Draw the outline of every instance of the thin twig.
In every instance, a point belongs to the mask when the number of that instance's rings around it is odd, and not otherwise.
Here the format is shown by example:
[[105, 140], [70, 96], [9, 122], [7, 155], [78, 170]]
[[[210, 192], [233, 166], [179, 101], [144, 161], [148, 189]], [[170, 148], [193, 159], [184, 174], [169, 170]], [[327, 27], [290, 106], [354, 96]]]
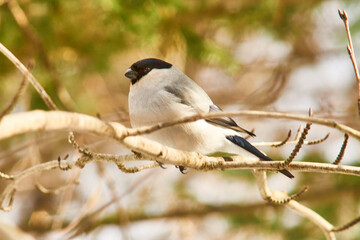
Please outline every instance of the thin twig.
[[298, 127], [297, 133], [294, 140], [297, 142], [298, 142], [300, 138], [303, 131], [303, 125], [300, 124], [299, 129]]
[[343, 158], [345, 152], [345, 148], [346, 149], [349, 137], [347, 134], [344, 134], [344, 139], [340, 150], [336, 159], [333, 163], [333, 164], [338, 165], [339, 165], [341, 161]]
[[[57, 168], [57, 161], [52, 161], [40, 164], [39, 164], [29, 168], [17, 174], [12, 176], [11, 182], [7, 185], [2, 193], [1, 192], [0, 199], [0, 209], [6, 211], [10, 211], [12, 207], [13, 200], [16, 188], [19, 181], [29, 176], [43, 171], [52, 169]], [[7, 207], [2, 206], [6, 200], [6, 199], [10, 199]]]
[[9, 201], [7, 206], [3, 206], [3, 204], [5, 200], [4, 198], [2, 202], [1, 200], [0, 210], [2, 210], [6, 212], [8, 212], [12, 209], [12, 205], [13, 203], [16, 190], [16, 187], [14, 187], [10, 190], [12, 191], [8, 194], [9, 198]]
[[340, 232], [348, 229], [360, 222], [360, 216], [343, 225], [336, 227], [332, 228], [332, 230], [330, 231], [335, 232]]
[[17, 0], [10, 0], [7, 5], [10, 13], [13, 17], [27, 41], [32, 44], [33, 48], [39, 55], [39, 59], [50, 75], [54, 83], [57, 93], [58, 97], [66, 107], [74, 109], [74, 104], [69, 93], [65, 87], [64, 87], [59, 78], [59, 74], [57, 73], [55, 68], [50, 59], [48, 54], [44, 43], [37, 33], [35, 28], [31, 24], [26, 14], [19, 4]]
[[279, 143], [276, 143], [269, 146], [273, 147], [280, 147], [286, 144], [290, 138], [292, 133], [291, 129], [290, 129], [287, 136], [284, 140]]
[[307, 145], [315, 145], [323, 142], [328, 139], [328, 138], [330, 135], [330, 133], [328, 133], [325, 135], [326, 136], [322, 138], [317, 140], [309, 141], [305, 141], [304, 144]]
[[352, 62], [358, 86], [358, 112], [360, 116], [360, 76], [359, 71], [357, 66], [355, 54], [352, 42], [350, 30], [349, 25], [348, 17], [344, 9], [342, 12], [339, 8], [338, 11], [338, 12], [341, 19], [343, 20], [345, 27], [347, 35], [348, 41], [349, 42], [347, 46], [348, 53]]
[[305, 186], [300, 192], [293, 194], [290, 196], [286, 198], [280, 199], [280, 200], [269, 197], [267, 200], [273, 204], [279, 205], [283, 205], [286, 204], [292, 200], [296, 200], [297, 199], [303, 194], [308, 191], [309, 187], [307, 186]]
[[304, 129], [298, 142], [290, 155], [284, 162], [284, 167], [289, 165], [293, 160], [299, 151], [303, 144], [306, 137], [311, 126], [311, 124], [309, 123], [307, 123], [305, 128]]
[[118, 202], [125, 196], [132, 192], [136, 189], [140, 187], [151, 177], [157, 172], [155, 171], [150, 171], [148, 173], [132, 183], [121, 196], [116, 196], [112, 199], [95, 210], [91, 212], [88, 211], [88, 209], [82, 209], [84, 214], [81, 215], [77, 217], [66, 227], [65, 232], [73, 232], [72, 236], [70, 237], [72, 238], [78, 234], [84, 232], [91, 231], [92, 226], [93, 228], [97, 227], [91, 224], [87, 224], [94, 220], [98, 216], [114, 203]]
[[[24, 90], [27, 85], [28, 82], [25, 77], [23, 77], [19, 87], [16, 92], [14, 96], [9, 104], [0, 114], [0, 120], [7, 114], [9, 114], [17, 103]], [[33, 67], [33, 64], [29, 64], [28, 67], [29, 70], [31, 71]]]
[[179, 124], [191, 122], [196, 121], [202, 119], [223, 117], [248, 116], [267, 118], [282, 119], [294, 120], [299, 121], [321, 125], [337, 129], [352, 136], [360, 141], [360, 131], [354, 129], [350, 127], [333, 120], [329, 119], [318, 118], [301, 115], [286, 113], [275, 112], [257, 111], [237, 111], [235, 112], [215, 112], [204, 114], [200, 114], [189, 116], [176, 120], [164, 123], [160, 123], [149, 127], [144, 127], [133, 129], [129, 131], [127, 136], [135, 136], [144, 134], [148, 134], [161, 129], [173, 126]]
[[[319, 144], [323, 142], [328, 139], [328, 138], [330, 134], [328, 133], [326, 136], [320, 139], [309, 141], [304, 140], [303, 145], [312, 145]], [[253, 142], [252, 145], [255, 146], [272, 146], [280, 144], [283, 142], [278, 141], [276, 142]], [[283, 144], [285, 145], [296, 145], [300, 139], [301, 133], [300, 134], [296, 141], [288, 141]]]
[[159, 164], [156, 162], [153, 163], [145, 165], [130, 167], [125, 166], [125, 164], [123, 163], [117, 163], [118, 168], [123, 172], [128, 173], [136, 173], [143, 170], [152, 168], [159, 167]]
[[74, 184], [77, 184], [78, 186], [79, 182], [77, 181], [73, 181], [75, 182], [71, 182], [63, 186], [59, 187], [55, 189], [50, 189], [46, 188], [39, 183], [36, 183], [35, 185], [37, 189], [41, 192], [45, 194], [54, 194], [56, 195], [70, 186]]
[[43, 88], [38, 82], [27, 68], [16, 58], [14, 54], [7, 49], [1, 42], [0, 45], [0, 52], [4, 54], [20, 71], [25, 77], [33, 86], [42, 98], [47, 106], [52, 110], [57, 110], [56, 106], [50, 97]]

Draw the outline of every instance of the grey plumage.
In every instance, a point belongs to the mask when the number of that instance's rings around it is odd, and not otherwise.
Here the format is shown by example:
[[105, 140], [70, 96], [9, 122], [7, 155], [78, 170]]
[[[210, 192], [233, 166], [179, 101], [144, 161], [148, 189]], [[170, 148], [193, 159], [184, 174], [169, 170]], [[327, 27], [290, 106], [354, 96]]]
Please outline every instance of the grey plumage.
[[[129, 110], [131, 123], [133, 127], [151, 126], [160, 122], [167, 122], [171, 121], [199, 113], [218, 112], [222, 110], [214, 104], [204, 90], [192, 80], [174, 66], [168, 63], [158, 59], [144, 59], [133, 64], [124, 75], [132, 80], [129, 95]], [[145, 136], [166, 145], [175, 148], [187, 151], [193, 151], [205, 154], [216, 152], [225, 152], [237, 154], [244, 157], [248, 161], [252, 162], [260, 160], [272, 160], [265, 155], [240, 136], [240, 134], [247, 134], [251, 136], [255, 136], [253, 133], [241, 127], [232, 119], [227, 117], [200, 120], [193, 122], [178, 125], [160, 130]], [[286, 170], [281, 171], [290, 178], [294, 176]]]

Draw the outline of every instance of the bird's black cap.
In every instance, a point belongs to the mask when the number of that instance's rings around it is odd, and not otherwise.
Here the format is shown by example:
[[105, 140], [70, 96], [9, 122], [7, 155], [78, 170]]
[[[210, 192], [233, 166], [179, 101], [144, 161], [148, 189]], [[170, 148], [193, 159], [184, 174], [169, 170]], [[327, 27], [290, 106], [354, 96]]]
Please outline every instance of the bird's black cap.
[[164, 69], [171, 68], [172, 64], [169, 63], [159, 59], [153, 58], [149, 58], [138, 61], [131, 65], [131, 67], [126, 71], [125, 76], [130, 79], [131, 79], [131, 83], [134, 84], [139, 81], [142, 77], [149, 73], [152, 69]]

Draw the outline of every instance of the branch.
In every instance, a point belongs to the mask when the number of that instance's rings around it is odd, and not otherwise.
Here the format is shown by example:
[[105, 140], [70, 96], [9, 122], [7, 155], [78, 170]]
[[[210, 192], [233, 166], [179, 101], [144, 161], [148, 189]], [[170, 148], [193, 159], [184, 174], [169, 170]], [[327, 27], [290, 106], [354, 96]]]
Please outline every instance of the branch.
[[[140, 136], [132, 137], [126, 137], [135, 129], [129, 129], [118, 123], [112, 122], [104, 122], [96, 118], [82, 114], [57, 111], [46, 112], [46, 111], [37, 110], [29, 112], [18, 113], [5, 116], [0, 123], [0, 140], [24, 133], [38, 131], [71, 130], [85, 132], [113, 139], [128, 148], [143, 154], [144, 159], [149, 160], [157, 160], [162, 163], [178, 166], [183, 166], [200, 170], [225, 169], [261, 169], [269, 171], [278, 171], [281, 167], [281, 162], [276, 161], [270, 162], [261, 161], [253, 163], [248, 163], [246, 157], [237, 156], [231, 157], [234, 161], [226, 162], [220, 157], [211, 157], [202, 155], [198, 153], [181, 151], [160, 144]], [[308, 172], [335, 173], [360, 176], [360, 167], [336, 165], [323, 163], [316, 163], [296, 162], [289, 165], [288, 170]]]
[[340, 17], [343, 21], [345, 26], [346, 31], [349, 44], [347, 46], [348, 53], [352, 62], [358, 86], [358, 113], [360, 116], [360, 77], [359, 72], [356, 61], [355, 53], [353, 47], [350, 31], [349, 26], [348, 17], [344, 9], [342, 12], [339, 8], [338, 11]]
[[[309, 208], [306, 207], [295, 200], [291, 199], [290, 201], [284, 201], [285, 206], [296, 211], [298, 213], [304, 217], [308, 219], [320, 228], [323, 232], [327, 240], [332, 240], [336, 239], [335, 234], [331, 231], [333, 230], [333, 226], [318, 214]], [[261, 171], [253, 171], [254, 175], [256, 178], [258, 187], [262, 198], [265, 200], [272, 202], [282, 202], [283, 199], [289, 199], [288, 195], [282, 191], [276, 191], [269, 188], [267, 184], [267, 180], [265, 172]]]
[[148, 134], [163, 128], [170, 127], [178, 124], [190, 122], [202, 119], [206, 119], [213, 118], [223, 117], [248, 116], [265, 118], [284, 119], [294, 120], [299, 121], [311, 123], [325, 126], [336, 129], [353, 137], [360, 140], [360, 131], [354, 129], [350, 127], [332, 120], [328, 119], [318, 118], [301, 115], [286, 113], [273, 112], [259, 111], [237, 111], [235, 112], [215, 112], [204, 114], [200, 114], [186, 117], [176, 120], [170, 122], [162, 123], [148, 127], [133, 129], [129, 132], [129, 136], [134, 136], [144, 134]]
[[339, 165], [344, 155], [346, 147], [347, 147], [348, 140], [349, 136], [346, 134], [344, 134], [344, 138], [343, 143], [336, 159], [333, 163], [333, 164], [338, 165]]
[[9, 11], [12, 16], [27, 40], [32, 45], [32, 49], [38, 52], [39, 58], [43, 65], [47, 70], [51, 77], [54, 81], [56, 90], [57, 90], [58, 96], [62, 103], [66, 104], [66, 108], [71, 106], [74, 110], [74, 104], [69, 93], [65, 87], [61, 83], [55, 68], [51, 62], [46, 50], [45, 45], [34, 29], [25, 13], [16, 0], [12, 0], [7, 3]]
[[[27, 81], [25, 77], [23, 77], [22, 81], [15, 94], [8, 106], [0, 113], [0, 122], [3, 117], [4, 116], [10, 113], [14, 107], [17, 103], [19, 99], [20, 95], [22, 95], [23, 92], [27, 85]], [[29, 66], [30, 71], [33, 67], [33, 66], [31, 63]]]
[[[6, 211], [10, 211], [12, 207], [13, 198], [16, 191], [17, 186], [20, 181], [25, 178], [36, 173], [47, 170], [54, 169], [58, 167], [57, 161], [55, 160], [53, 161], [52, 161], [36, 165], [27, 169], [23, 171], [18, 174], [12, 175], [7, 175], [3, 173], [1, 173], [0, 177], [2, 177], [10, 181], [11, 181], [6, 187], [4, 191], [1, 193], [0, 200], [0, 205], [1, 203], [0, 209]], [[6, 200], [6, 199], [10, 199], [9, 202], [8, 206], [4, 207], [3, 204]]]
[[290, 155], [284, 162], [284, 166], [288, 166], [294, 159], [302, 146], [305, 140], [309, 130], [310, 130], [311, 124], [309, 123], [307, 123], [305, 128], [304, 128], [300, 137], [295, 147]]
[[[285, 145], [293, 145], [297, 144], [300, 138], [300, 136], [299, 134], [299, 138], [294, 140], [295, 141], [288, 141], [289, 139], [287, 135], [287, 138], [280, 142], [281, 141], [271, 142], [255, 142], [251, 144], [254, 146], [262, 146], [279, 147]], [[328, 132], [323, 138], [309, 141], [304, 140], [303, 145], [314, 145], [319, 144], [327, 140], [330, 135]], [[289, 132], [290, 134], [290, 131]]]
[[47, 106], [52, 110], [56, 110], [57, 108], [56, 106], [50, 97], [27, 68], [5, 47], [1, 42], [0, 44], [0, 52], [4, 54], [20, 71], [24, 76], [33, 86], [42, 98]]

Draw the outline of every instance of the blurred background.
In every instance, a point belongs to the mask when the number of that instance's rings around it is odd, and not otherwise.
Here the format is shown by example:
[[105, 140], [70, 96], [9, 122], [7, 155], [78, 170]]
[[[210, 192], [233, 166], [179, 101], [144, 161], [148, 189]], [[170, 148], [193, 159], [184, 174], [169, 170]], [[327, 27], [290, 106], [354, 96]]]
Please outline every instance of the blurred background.
[[[292, 0], [201, 0], [197, 1], [185, 0], [80, 0], [76, 1], [0, 0], [0, 41], [26, 65], [34, 63], [33, 74], [62, 110], [84, 113], [129, 126], [127, 98], [130, 82], [123, 76], [126, 69], [135, 61], [148, 57], [157, 57], [172, 63], [197, 82], [223, 110], [262, 110], [307, 114], [309, 107], [313, 109], [314, 116], [333, 119], [357, 129], [360, 125], [357, 109], [357, 85], [351, 62], [346, 49], [347, 41], [344, 25], [338, 14], [338, 9], [345, 9], [349, 17], [355, 52], [360, 58], [360, 5], [358, 0], [339, 1], [321, 0], [296, 1]], [[65, 172], [58, 170], [46, 171], [24, 179], [17, 188], [12, 210], [8, 212], [0, 212], [0, 239], [225, 239], [324, 239], [321, 229], [291, 210], [266, 204], [260, 197], [250, 171], [221, 171], [199, 172], [190, 169], [184, 176], [173, 166], [148, 170], [134, 174], [124, 174], [111, 163], [89, 163], [84, 169]], [[316, 211], [334, 225], [340, 225], [360, 215], [360, 181], [357, 177], [309, 173], [295, 173], [296, 179], [290, 180], [279, 174], [269, 174], [269, 187], [294, 193], [308, 185], [311, 189], [301, 197], [300, 202]], [[70, 161], [80, 157], [67, 141], [67, 132], [25, 134], [0, 142], [0, 171], [10, 174], [15, 174], [37, 164], [69, 155]], [[321, 139], [329, 132], [331, 137], [322, 144], [302, 147], [295, 161], [334, 162], [343, 141], [343, 134], [328, 128], [313, 125], [308, 136], [309, 140]], [[241, 117], [234, 119], [246, 129], [254, 129], [257, 136], [250, 142], [282, 141], [290, 129], [295, 133], [302, 122]], [[0, 60], [0, 110], [6, 107], [19, 87], [22, 76], [2, 54]], [[79, 143], [87, 145], [92, 151], [120, 154], [132, 153], [113, 142], [78, 133], [75, 137]], [[47, 108], [32, 86], [28, 86], [13, 112]], [[360, 143], [351, 137], [342, 164], [360, 165]], [[261, 147], [268, 155], [277, 160], [286, 159], [294, 146], [285, 146], [280, 148]], [[360, 224], [337, 235], [340, 239], [360, 239]], [[0, 192], [8, 185], [8, 181], [0, 180]]]

